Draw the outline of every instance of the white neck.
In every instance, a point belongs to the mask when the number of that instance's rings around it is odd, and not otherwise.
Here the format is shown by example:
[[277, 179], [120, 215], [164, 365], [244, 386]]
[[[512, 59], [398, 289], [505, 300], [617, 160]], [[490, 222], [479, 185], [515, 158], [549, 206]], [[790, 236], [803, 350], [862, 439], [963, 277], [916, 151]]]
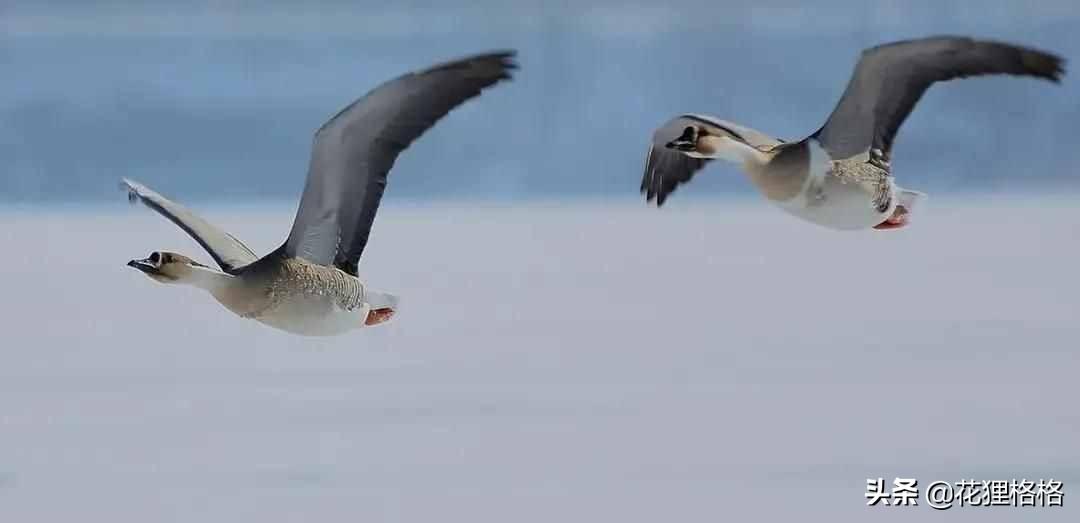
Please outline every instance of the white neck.
[[231, 283], [234, 277], [223, 272], [207, 267], [192, 266], [189, 274], [178, 282], [181, 283], [194, 286], [208, 291], [214, 293], [223, 289]]
[[711, 136], [702, 138], [698, 151], [689, 155], [703, 158], [724, 160], [745, 167], [764, 164], [768, 161], [768, 156], [760, 150], [741, 141], [721, 136]]

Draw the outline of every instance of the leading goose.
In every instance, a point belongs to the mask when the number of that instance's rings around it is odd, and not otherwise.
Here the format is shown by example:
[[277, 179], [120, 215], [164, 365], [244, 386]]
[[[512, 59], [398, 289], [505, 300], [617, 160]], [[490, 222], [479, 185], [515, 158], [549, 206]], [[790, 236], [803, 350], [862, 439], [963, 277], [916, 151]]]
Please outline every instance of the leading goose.
[[802, 141], [787, 143], [754, 130], [707, 116], [688, 114], [674, 118], [654, 133], [640, 189], [647, 199], [661, 206], [675, 188], [686, 182], [710, 160], [720, 158], [741, 165], [753, 183], [768, 200], [797, 217], [833, 229], [895, 229], [907, 225], [913, 205], [925, 195], [896, 187], [889, 166], [892, 142], [900, 126], [924, 92], [935, 82], [978, 75], [1005, 74], [1037, 77], [1058, 83], [1064, 72], [1062, 59], [1049, 53], [1003, 43], [950, 36], [940, 36], [881, 45], [864, 51], [840, 100], [823, 127]]
[[261, 258], [230, 234], [224, 232], [182, 207], [135, 181], [122, 181], [132, 203], [139, 201], [171, 220], [194, 238], [222, 269], [216, 270], [177, 253], [155, 251], [146, 258], [127, 263], [160, 283], [192, 285], [206, 290], [231, 312], [291, 333], [315, 336], [333, 335], [388, 321], [397, 309], [398, 297], [369, 289], [358, 278], [358, 262], [365, 247], [390, 170], [399, 153], [456, 106], [480, 94], [482, 90], [512, 76], [514, 51], [505, 51], [475, 56], [437, 65], [423, 71], [407, 74], [381, 85], [334, 116], [316, 132], [305, 189], [289, 236], [281, 247]]

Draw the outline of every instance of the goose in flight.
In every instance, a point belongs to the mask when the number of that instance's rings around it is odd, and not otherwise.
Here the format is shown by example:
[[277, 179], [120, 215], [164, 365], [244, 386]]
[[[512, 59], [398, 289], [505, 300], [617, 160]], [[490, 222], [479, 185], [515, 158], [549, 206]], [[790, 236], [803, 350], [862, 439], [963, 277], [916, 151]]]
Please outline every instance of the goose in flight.
[[317, 336], [335, 335], [388, 321], [397, 309], [398, 297], [369, 289], [358, 277], [358, 263], [366, 244], [391, 168], [399, 154], [452, 109], [499, 82], [510, 79], [516, 52], [506, 51], [468, 57], [404, 75], [377, 87], [327, 121], [315, 134], [307, 179], [292, 228], [282, 246], [261, 258], [233, 236], [141, 184], [125, 179], [122, 184], [132, 203], [139, 201], [161, 214], [192, 236], [212, 257], [221, 270], [204, 265], [178, 253], [157, 251], [127, 264], [160, 283], [192, 285], [206, 290], [230, 312], [294, 334]]
[[785, 142], [740, 125], [703, 115], [687, 114], [672, 119], [655, 132], [646, 161], [640, 192], [660, 206], [679, 185], [687, 182], [712, 159], [720, 158], [740, 165], [765, 198], [795, 216], [831, 229], [894, 229], [906, 226], [915, 203], [926, 195], [897, 187], [888, 165], [895, 134], [924, 92], [935, 82], [980, 75], [1003, 74], [1036, 77], [1058, 83], [1064, 73], [1063, 59], [1042, 51], [1003, 43], [951, 36], [940, 36], [881, 45], [864, 51], [839, 102], [823, 126], [809, 137], [796, 142]]

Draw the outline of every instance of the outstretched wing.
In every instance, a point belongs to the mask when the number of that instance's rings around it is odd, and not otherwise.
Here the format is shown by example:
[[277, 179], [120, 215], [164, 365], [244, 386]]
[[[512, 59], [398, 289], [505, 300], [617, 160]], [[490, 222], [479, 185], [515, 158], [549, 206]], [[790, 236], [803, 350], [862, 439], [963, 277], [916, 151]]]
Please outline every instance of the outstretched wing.
[[656, 201], [657, 206], [663, 205], [669, 195], [680, 185], [687, 182], [711, 160], [705, 159], [693, 158], [654, 144], [650, 146], [645, 165], [645, 171], [640, 190], [646, 197], [647, 202]]
[[333, 265], [350, 274], [357, 274], [357, 264], [365, 247], [387, 180], [388, 173], [400, 153], [453, 108], [480, 94], [482, 90], [502, 80], [509, 79], [515, 66], [513, 50], [475, 56], [437, 65], [423, 71], [407, 74], [381, 85], [340, 112], [320, 128], [315, 137], [307, 181], [296, 218], [284, 248], [286, 254], [327, 266]]
[[124, 178], [120, 186], [127, 191], [131, 203], [140, 202], [167, 218], [186, 232], [201, 245], [224, 271], [230, 273], [259, 259], [251, 250], [236, 238], [211, 224], [184, 207], [164, 197], [145, 186], [134, 181]]
[[939, 36], [928, 38], [898, 42], [870, 48], [863, 52], [843, 95], [825, 124], [815, 135], [834, 158], [848, 158], [877, 148], [887, 160], [896, 132], [928, 87], [935, 82], [980, 75], [1002, 74], [1030, 76], [1058, 82], [1064, 73], [1063, 60], [1057, 56], [1037, 50], [998, 42], [973, 40], [965, 37]]

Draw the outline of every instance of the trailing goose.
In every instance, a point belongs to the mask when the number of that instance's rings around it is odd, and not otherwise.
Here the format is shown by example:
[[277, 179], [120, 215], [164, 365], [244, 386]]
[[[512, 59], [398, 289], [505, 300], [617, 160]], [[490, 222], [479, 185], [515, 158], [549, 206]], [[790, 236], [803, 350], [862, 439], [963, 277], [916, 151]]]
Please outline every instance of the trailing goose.
[[192, 285], [206, 290], [231, 312], [294, 334], [317, 336], [334, 335], [388, 321], [397, 311], [398, 297], [369, 289], [358, 277], [358, 262], [363, 252], [393, 163], [401, 152], [451, 110], [498, 82], [512, 78], [514, 51], [506, 51], [468, 57], [404, 75], [379, 86], [335, 115], [316, 132], [307, 179], [297, 214], [287, 239], [279, 248], [261, 258], [234, 237], [141, 184], [124, 178], [123, 185], [133, 203], [139, 201], [161, 214], [192, 236], [212, 257], [221, 270], [206, 266], [178, 253], [157, 251], [127, 264], [160, 283]]
[[913, 206], [926, 195], [897, 187], [888, 165], [895, 134], [924, 92], [935, 82], [980, 75], [1003, 74], [1035, 77], [1058, 83], [1064, 73], [1063, 59], [1043, 51], [1002, 43], [948, 35], [879, 45], [864, 51], [837, 106], [822, 127], [804, 140], [788, 143], [740, 125], [702, 115], [688, 114], [676, 117], [656, 131], [646, 161], [641, 190], [647, 200], [661, 206], [676, 187], [687, 182], [712, 159], [722, 159], [739, 164], [766, 199], [799, 218], [833, 229], [896, 229], [908, 224]]

